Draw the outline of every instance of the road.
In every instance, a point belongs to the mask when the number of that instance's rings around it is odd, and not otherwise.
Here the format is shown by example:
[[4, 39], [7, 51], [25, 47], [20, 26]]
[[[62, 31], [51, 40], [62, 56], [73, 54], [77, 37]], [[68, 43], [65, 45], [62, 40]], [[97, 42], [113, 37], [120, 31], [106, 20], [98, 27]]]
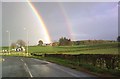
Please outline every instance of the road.
[[2, 76], [5, 77], [93, 77], [92, 75], [82, 72], [76, 71], [72, 69], [65, 67], [52, 63], [45, 61], [32, 58], [16, 57], [3, 57], [4, 61], [2, 63]]

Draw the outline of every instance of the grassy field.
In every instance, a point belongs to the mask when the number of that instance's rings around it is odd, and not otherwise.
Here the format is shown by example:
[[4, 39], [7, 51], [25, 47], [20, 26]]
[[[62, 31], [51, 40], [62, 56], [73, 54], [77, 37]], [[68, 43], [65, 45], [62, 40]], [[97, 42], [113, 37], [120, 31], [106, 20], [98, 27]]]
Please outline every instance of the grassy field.
[[[50, 54], [120, 54], [119, 50], [118, 49], [118, 43], [108, 43], [106, 44], [102, 44], [90, 45], [86, 45], [72, 46], [29, 46], [29, 53], [38, 53], [45, 54], [43, 53]], [[8, 47], [4, 47], [1, 49], [7, 49], [8, 51]]]
[[[106, 76], [107, 74], [109, 75], [113, 75], [118, 76], [120, 72], [120, 70], [115, 70], [100, 68], [92, 65], [79, 62], [79, 64], [75, 62], [77, 62], [80, 60], [76, 61], [73, 61], [65, 59], [58, 58], [54, 57], [44, 57], [43, 55], [41, 56], [35, 56], [30, 54], [31, 53], [48, 54], [120, 54], [119, 50], [118, 50], [120, 47], [118, 47], [118, 43], [108, 43], [106, 44], [101, 44], [91, 45], [87, 45], [71, 46], [29, 46], [29, 54], [25, 53], [26, 52], [11, 52], [10, 54], [6, 53], [2, 53], [2, 55], [13, 56], [22, 56], [36, 58], [45, 60], [59, 64], [65, 66], [78, 70], [80, 70], [81, 72], [81, 70], [89, 72], [101, 76]], [[8, 47], [4, 47], [1, 49], [8, 49]]]
[[119, 53], [118, 48], [118, 43], [111, 43], [107, 44], [103, 44], [91, 45], [86, 45], [72, 46], [54, 46], [56, 47], [48, 46], [30, 46], [29, 48], [29, 52], [32, 53], [40, 53], [44, 54], [42, 53], [53, 54], [118, 54]]

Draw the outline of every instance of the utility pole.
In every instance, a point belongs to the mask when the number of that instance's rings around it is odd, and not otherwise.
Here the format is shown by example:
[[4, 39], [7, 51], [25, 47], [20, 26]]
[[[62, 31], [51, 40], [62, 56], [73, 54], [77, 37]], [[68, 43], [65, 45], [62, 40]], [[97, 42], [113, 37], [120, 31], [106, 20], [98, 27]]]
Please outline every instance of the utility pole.
[[10, 46], [11, 42], [10, 44], [11, 40], [10, 42], [11, 36], [10, 35], [10, 31], [5, 31], [8, 33], [8, 37], [9, 49], [9, 55], [10, 53]]
[[27, 48], [26, 51], [27, 49], [27, 54], [25, 55], [28, 55], [28, 31], [25, 27], [24, 30], [27, 31], [26, 33], [27, 43]]

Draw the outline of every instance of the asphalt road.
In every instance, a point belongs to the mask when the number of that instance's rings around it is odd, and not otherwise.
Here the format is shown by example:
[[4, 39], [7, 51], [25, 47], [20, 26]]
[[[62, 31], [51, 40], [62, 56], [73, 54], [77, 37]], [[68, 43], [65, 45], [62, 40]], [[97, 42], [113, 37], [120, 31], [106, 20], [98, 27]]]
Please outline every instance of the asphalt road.
[[52, 63], [45, 61], [32, 58], [16, 57], [3, 57], [4, 61], [2, 63], [2, 77], [93, 77], [92, 75], [82, 72], [76, 71], [72, 69], [65, 67]]

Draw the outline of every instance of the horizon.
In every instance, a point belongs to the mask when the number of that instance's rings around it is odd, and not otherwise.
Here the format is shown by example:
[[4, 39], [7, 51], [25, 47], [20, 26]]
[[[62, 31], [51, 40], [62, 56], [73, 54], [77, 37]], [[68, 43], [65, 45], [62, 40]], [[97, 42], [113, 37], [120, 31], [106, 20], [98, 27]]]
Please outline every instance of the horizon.
[[[101, 39], [95, 40], [97, 39], [90, 40], [92, 39], [87, 39], [85, 40], [71, 40], [71, 42], [80, 41], [89, 41], [87, 40], [96, 41], [113, 41], [117, 42], [117, 38], [116, 40], [105, 40]], [[51, 44], [55, 42], [59, 42], [59, 40], [49, 43], [42, 42], [44, 43], [42, 44]], [[37, 44], [31, 45], [28, 44], [28, 46], [38, 46], [38, 42]], [[8, 47], [10, 45], [3, 45], [0, 47]], [[20, 40], [22, 40], [21, 38]], [[16, 43], [15, 41], [14, 43]], [[68, 39], [69, 39], [69, 38], [68, 37]], [[16, 41], [17, 41], [17, 40], [16, 39]], [[23, 41], [24, 41], [24, 40], [23, 39]], [[13, 42], [12, 41], [12, 43], [13, 43]]]

